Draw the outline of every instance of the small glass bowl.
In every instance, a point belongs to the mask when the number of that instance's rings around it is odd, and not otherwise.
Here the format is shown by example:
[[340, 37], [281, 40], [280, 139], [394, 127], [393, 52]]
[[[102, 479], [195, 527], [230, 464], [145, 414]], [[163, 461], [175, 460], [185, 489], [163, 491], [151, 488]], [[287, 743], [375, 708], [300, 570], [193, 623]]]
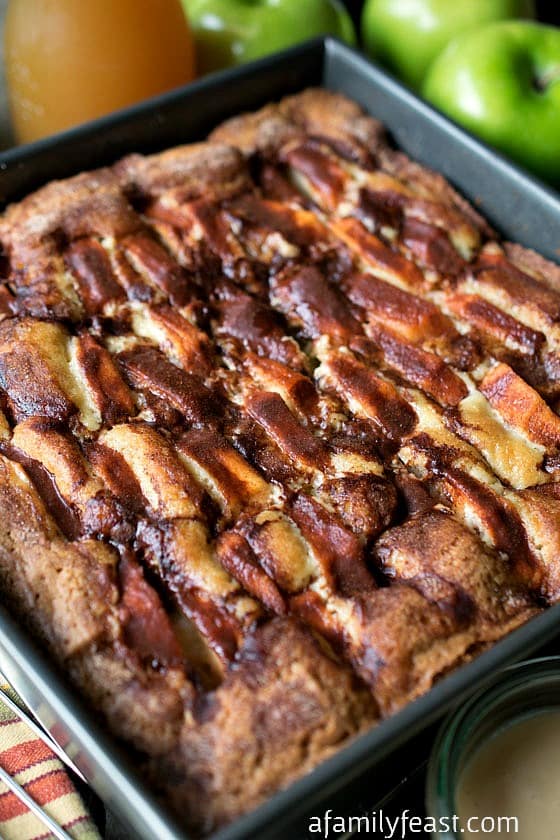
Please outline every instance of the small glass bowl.
[[[560, 655], [530, 660], [507, 668], [499, 675], [499, 681], [476, 694], [446, 719], [438, 735], [432, 751], [428, 768], [426, 802], [428, 815], [435, 819], [436, 825], [453, 825], [452, 819], [457, 813], [456, 794], [460, 777], [470, 759], [479, 747], [492, 736], [513, 724], [531, 717], [537, 713], [560, 710]], [[441, 840], [458, 840], [464, 836], [459, 829], [456, 833], [451, 827], [449, 831], [440, 831], [433, 835]]]

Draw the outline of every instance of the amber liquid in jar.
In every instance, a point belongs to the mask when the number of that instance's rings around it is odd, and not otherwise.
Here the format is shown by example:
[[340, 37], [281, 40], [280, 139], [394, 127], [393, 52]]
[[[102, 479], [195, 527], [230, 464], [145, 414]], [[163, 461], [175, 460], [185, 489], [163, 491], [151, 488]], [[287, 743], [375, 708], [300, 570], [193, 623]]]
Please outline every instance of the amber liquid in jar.
[[5, 53], [7, 81], [14, 132], [18, 142], [28, 142], [102, 115], [190, 81], [194, 74], [194, 51], [192, 37], [180, 0], [10, 0], [5, 24]]

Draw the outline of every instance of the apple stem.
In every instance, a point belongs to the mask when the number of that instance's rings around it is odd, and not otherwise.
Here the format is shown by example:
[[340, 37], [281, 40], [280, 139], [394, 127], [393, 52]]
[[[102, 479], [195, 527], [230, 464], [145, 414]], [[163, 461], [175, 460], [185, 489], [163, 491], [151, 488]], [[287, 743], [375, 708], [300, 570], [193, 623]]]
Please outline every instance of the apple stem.
[[557, 81], [560, 81], [560, 64], [552, 67], [547, 71], [542, 73], [540, 76], [535, 76], [533, 80], [533, 85], [536, 91], [540, 93], [545, 92], [550, 85]]

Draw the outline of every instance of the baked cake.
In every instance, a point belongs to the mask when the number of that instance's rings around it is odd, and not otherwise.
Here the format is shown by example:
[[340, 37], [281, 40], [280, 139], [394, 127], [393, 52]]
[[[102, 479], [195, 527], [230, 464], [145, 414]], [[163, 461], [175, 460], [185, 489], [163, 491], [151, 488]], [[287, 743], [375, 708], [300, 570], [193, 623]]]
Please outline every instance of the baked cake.
[[0, 579], [4, 594], [117, 736], [127, 741], [176, 812], [199, 834], [224, 825], [432, 686], [434, 682], [554, 601], [560, 594], [560, 268], [524, 248], [503, 241], [442, 177], [413, 163], [387, 143], [382, 126], [345, 98], [320, 90], [311, 90], [221, 125], [207, 141], [149, 156], [131, 155], [113, 166], [48, 185], [7, 209], [0, 223], [3, 280], [0, 289]]

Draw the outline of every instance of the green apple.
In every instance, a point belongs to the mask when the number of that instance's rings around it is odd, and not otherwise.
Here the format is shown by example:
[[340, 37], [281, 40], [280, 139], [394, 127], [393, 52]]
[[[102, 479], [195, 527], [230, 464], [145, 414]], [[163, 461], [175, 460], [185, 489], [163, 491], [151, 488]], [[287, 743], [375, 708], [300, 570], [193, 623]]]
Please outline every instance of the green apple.
[[366, 0], [362, 15], [361, 29], [363, 45], [367, 52], [413, 88], [419, 87], [430, 64], [455, 36], [484, 24], [511, 18], [534, 16], [534, 0]]
[[181, 0], [195, 36], [198, 70], [202, 74], [255, 59], [313, 37], [328, 34], [341, 38], [351, 45], [355, 44], [355, 33], [351, 18], [339, 0]]
[[490, 25], [456, 38], [432, 65], [423, 87], [425, 97], [452, 118], [538, 175], [555, 183], [560, 183], [560, 28], [530, 22], [510, 21]]

